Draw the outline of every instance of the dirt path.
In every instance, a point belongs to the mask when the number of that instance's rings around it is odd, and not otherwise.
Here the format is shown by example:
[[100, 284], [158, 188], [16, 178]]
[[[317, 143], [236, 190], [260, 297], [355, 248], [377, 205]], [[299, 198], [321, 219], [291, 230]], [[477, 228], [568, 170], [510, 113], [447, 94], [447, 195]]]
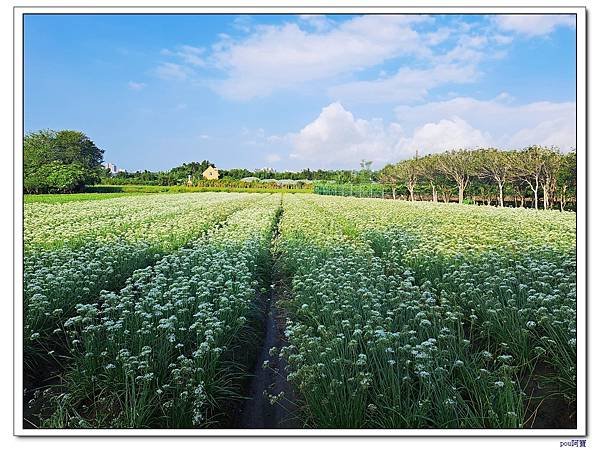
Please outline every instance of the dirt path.
[[[285, 369], [285, 362], [280, 359], [278, 355], [281, 348], [284, 344], [283, 335], [283, 324], [278, 310], [275, 291], [271, 288], [267, 302], [264, 321], [264, 340], [255, 365], [252, 378], [247, 395], [249, 398], [242, 404], [237, 428], [253, 429], [298, 428], [296, 400], [293, 389], [287, 379], [287, 373]], [[270, 348], [275, 348], [277, 352], [270, 355]]]

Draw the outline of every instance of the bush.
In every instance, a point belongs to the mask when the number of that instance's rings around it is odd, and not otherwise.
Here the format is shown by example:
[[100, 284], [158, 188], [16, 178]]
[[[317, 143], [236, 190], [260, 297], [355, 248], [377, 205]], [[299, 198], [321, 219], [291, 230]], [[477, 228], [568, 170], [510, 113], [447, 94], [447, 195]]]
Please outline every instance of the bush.
[[98, 177], [88, 173], [85, 168], [78, 164], [63, 164], [56, 162], [44, 164], [25, 174], [24, 183], [24, 190], [28, 193], [63, 193], [82, 192], [85, 185], [86, 184], [95, 182]]

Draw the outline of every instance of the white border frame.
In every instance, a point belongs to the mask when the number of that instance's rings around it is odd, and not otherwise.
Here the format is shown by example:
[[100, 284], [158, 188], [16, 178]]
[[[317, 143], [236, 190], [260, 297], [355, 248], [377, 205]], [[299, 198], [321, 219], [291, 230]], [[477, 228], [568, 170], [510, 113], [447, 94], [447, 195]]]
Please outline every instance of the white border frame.
[[[121, 6], [117, 5], [76, 7], [72, 6], [15, 6], [13, 18], [14, 85], [13, 100], [14, 109], [13, 150], [14, 158], [13, 213], [14, 245], [13, 362], [13, 434], [19, 436], [345, 436], [479, 436], [494, 437], [511, 436], [582, 437], [587, 435], [587, 316], [587, 163], [587, 84], [587, 35], [585, 7], [552, 7], [488, 6], [484, 7], [414, 6], [399, 7], [386, 5], [365, 7], [361, 6], [236, 6], [224, 1], [222, 6], [193, 7], [189, 6]], [[81, 14], [107, 13], [124, 14], [142, 13], [215, 14], [306, 14], [310, 13], [327, 14], [333, 13], [356, 14], [442, 14], [446, 13], [495, 14], [575, 14], [577, 19], [576, 36], [577, 47], [576, 52], [576, 122], [578, 204], [577, 219], [577, 381], [577, 429], [485, 429], [451, 430], [395, 429], [218, 429], [28, 429], [23, 429], [23, 365], [22, 350], [23, 328], [22, 304], [23, 298], [23, 255], [22, 246], [23, 238], [22, 153], [23, 135], [23, 15], [28, 13]], [[430, 3], [444, 4], [434, 0]]]

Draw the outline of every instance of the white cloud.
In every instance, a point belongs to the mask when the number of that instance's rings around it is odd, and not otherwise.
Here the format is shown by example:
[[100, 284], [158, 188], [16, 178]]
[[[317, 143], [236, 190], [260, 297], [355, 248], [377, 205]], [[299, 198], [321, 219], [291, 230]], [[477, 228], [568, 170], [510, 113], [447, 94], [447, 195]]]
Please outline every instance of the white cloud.
[[419, 69], [401, 68], [395, 75], [367, 81], [357, 81], [335, 86], [329, 90], [329, 95], [335, 99], [357, 101], [368, 103], [408, 102], [422, 99], [426, 97], [430, 89], [441, 85], [453, 83], [467, 83], [475, 81], [478, 75], [474, 66], [469, 64], [464, 65], [450, 64], [444, 64], [428, 69]]
[[329, 29], [334, 26], [334, 22], [325, 15], [300, 15], [299, 19], [315, 29], [317, 31], [321, 32]]
[[158, 77], [167, 80], [173, 80], [182, 81], [187, 79], [189, 75], [189, 70], [184, 66], [180, 64], [171, 63], [167, 62], [162, 62], [155, 70], [155, 72]]
[[136, 91], [139, 91], [143, 89], [147, 86], [146, 83], [141, 82], [129, 81], [128, 84], [129, 89]]
[[362, 159], [373, 160], [376, 167], [413, 156], [417, 149], [421, 155], [459, 148], [495, 147], [503, 149], [520, 148], [535, 144], [548, 146], [555, 145], [565, 151], [575, 146], [575, 103], [561, 103], [539, 102], [520, 105], [513, 105], [514, 99], [504, 92], [494, 99], [485, 101], [468, 98], [458, 98], [443, 102], [435, 102], [414, 106], [403, 106], [396, 108], [397, 120], [387, 124], [381, 119], [368, 119], [357, 118], [340, 103], [336, 102], [324, 107], [317, 118], [295, 133], [290, 133], [284, 136], [270, 136], [266, 141], [277, 146], [287, 145], [290, 149], [290, 159], [315, 164], [321, 167], [356, 168]]
[[[575, 102], [536, 102], [517, 105], [508, 93], [503, 93], [491, 100], [479, 100], [468, 97], [460, 97], [445, 101], [427, 103], [415, 106], [402, 105], [395, 109], [397, 120], [403, 124], [407, 129], [415, 129], [424, 123], [435, 122], [454, 117], [459, 117], [475, 128], [487, 132], [493, 137], [491, 145], [502, 147], [522, 147], [534, 144], [555, 145], [566, 151], [575, 145]], [[547, 134], [540, 133], [542, 129], [546, 130]]]
[[[231, 25], [245, 34], [240, 38], [222, 34], [209, 50], [188, 45], [160, 52], [167, 57], [176, 58], [175, 62], [165, 62], [156, 70], [162, 77], [180, 80], [188, 78], [210, 88], [228, 99], [243, 101], [266, 96], [278, 91], [289, 89], [296, 90], [306, 83], [326, 89], [328, 84], [333, 98], [347, 99], [349, 93], [373, 103], [384, 97], [388, 102], [421, 99], [431, 88], [450, 82], [469, 82], [478, 74], [477, 65], [486, 59], [503, 57], [502, 46], [510, 42], [511, 37], [501, 33], [497, 29], [477, 27], [457, 19], [451, 26], [429, 27], [424, 31], [421, 26], [435, 23], [435, 18], [423, 15], [365, 15], [337, 21], [322, 15], [300, 15], [297, 19], [274, 25], [256, 24], [247, 16], [238, 16]], [[385, 72], [397, 75], [380, 75], [379, 79], [365, 81], [365, 70], [393, 62], [393, 67], [385, 67]], [[368, 91], [374, 91], [374, 96], [368, 96]]]
[[177, 53], [177, 55], [186, 63], [195, 66], [201, 67], [207, 65], [201, 55], [205, 52], [205, 48], [200, 48], [187, 45], [183, 45]]
[[521, 129], [513, 136], [508, 140], [508, 145], [512, 147], [523, 147], [532, 143], [544, 146], [557, 146], [564, 151], [575, 148], [575, 139], [576, 133], [574, 121], [559, 117], [559, 118], [544, 121], [535, 126]]
[[575, 27], [575, 16], [566, 14], [560, 15], [545, 14], [543, 15], [514, 15], [501, 15], [495, 16], [496, 23], [500, 29], [517, 33], [528, 36], [540, 36], [550, 34], [557, 28], [562, 26]]
[[437, 153], [452, 149], [466, 149], [491, 146], [491, 139], [489, 134], [476, 129], [459, 117], [454, 117], [450, 119], [443, 119], [436, 123], [427, 123], [415, 130], [412, 138], [403, 140], [397, 144], [404, 150], [404, 153], [413, 153], [418, 150], [420, 154]]
[[373, 66], [395, 57], [406, 55], [428, 56], [430, 51], [417, 32], [411, 28], [411, 24], [428, 20], [425, 16], [361, 16], [348, 20], [325, 32], [303, 30], [297, 23], [289, 23], [257, 27], [251, 35], [240, 41], [227, 40], [212, 55], [213, 65], [226, 72], [226, 79], [215, 83], [213, 87], [222, 95], [233, 99], [244, 100], [267, 95], [276, 90], [294, 87], [300, 83], [328, 78]]
[[319, 116], [297, 133], [288, 134], [288, 140], [291, 144], [292, 150], [290, 158], [303, 161], [313, 162], [325, 167], [357, 167], [362, 159], [372, 160], [377, 164], [394, 158], [394, 145], [401, 133], [401, 129], [395, 124], [386, 127], [380, 119], [365, 120], [356, 118], [340, 104], [336, 102], [324, 107]]

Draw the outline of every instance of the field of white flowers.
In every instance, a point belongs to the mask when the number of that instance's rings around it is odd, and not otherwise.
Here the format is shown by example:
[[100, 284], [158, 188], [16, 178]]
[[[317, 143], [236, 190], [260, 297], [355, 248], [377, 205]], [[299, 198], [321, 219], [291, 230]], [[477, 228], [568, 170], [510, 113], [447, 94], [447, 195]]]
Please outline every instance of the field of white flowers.
[[[276, 277], [274, 303], [283, 316], [284, 346], [271, 349], [271, 359], [283, 359], [288, 371], [283, 376], [297, 394], [299, 422], [311, 428], [470, 428], [574, 427], [576, 399], [576, 316], [575, 213], [292, 194], [288, 195], [199, 193], [138, 196], [55, 204], [32, 203], [25, 206], [24, 308], [24, 365], [30, 421], [40, 427], [127, 428], [175, 428], [216, 427], [235, 422], [235, 404], [240, 402], [262, 339], [261, 296]], [[44, 372], [52, 373], [51, 382], [39, 380]]]

